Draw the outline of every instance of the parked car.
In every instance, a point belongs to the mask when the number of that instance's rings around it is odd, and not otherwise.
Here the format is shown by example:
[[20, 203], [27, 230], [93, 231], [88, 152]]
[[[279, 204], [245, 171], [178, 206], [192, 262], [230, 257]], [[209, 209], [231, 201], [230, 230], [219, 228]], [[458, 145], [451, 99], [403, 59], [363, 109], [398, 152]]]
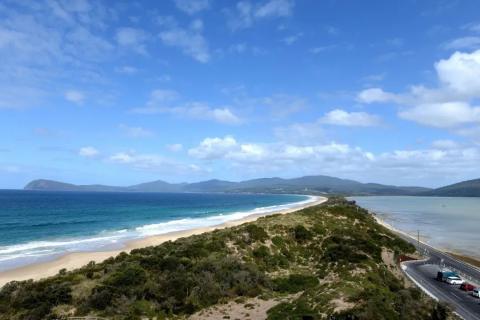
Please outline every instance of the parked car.
[[474, 290], [473, 288], [472, 295], [475, 297], [480, 298], [480, 288], [475, 288]]
[[469, 283], [465, 282], [461, 284], [460, 289], [468, 292], [473, 291], [475, 288], [475, 286]]
[[447, 283], [453, 285], [460, 285], [464, 283], [464, 280], [457, 276], [448, 276], [446, 280]]

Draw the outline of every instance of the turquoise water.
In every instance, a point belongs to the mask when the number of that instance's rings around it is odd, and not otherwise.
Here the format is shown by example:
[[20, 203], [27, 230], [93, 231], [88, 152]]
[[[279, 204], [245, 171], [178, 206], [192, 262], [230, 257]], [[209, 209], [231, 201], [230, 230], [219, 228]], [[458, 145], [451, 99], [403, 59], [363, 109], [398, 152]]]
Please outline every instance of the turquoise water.
[[225, 194], [173, 193], [102, 193], [70, 192], [47, 192], [0, 190], [0, 271], [51, 259], [70, 252], [109, 250], [121, 248], [126, 241], [159, 234], [201, 227], [217, 225], [229, 221], [239, 219], [254, 213], [265, 213], [298, 205], [302, 202], [312, 201], [312, 197], [295, 195]]
[[436, 247], [480, 258], [480, 198], [456, 197], [422, 197], [400, 196], [391, 197], [383, 196], [372, 196], [370, 197], [351, 197], [361, 206], [376, 213], [386, 222], [398, 229], [416, 236], [418, 230], [426, 242]]

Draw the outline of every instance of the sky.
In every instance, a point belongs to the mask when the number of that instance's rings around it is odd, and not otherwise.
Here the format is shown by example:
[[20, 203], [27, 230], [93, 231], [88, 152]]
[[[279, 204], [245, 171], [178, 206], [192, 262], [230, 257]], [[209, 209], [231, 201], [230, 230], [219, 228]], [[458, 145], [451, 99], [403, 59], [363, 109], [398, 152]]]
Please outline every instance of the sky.
[[480, 176], [480, 8], [476, 0], [395, 1], [273, 0], [244, 1], [195, 0], [131, 1], [48, 0], [44, 1], [2, 0], [0, 6], [0, 188], [21, 188], [32, 179], [45, 178], [80, 184], [128, 185], [160, 179], [171, 182], [191, 182], [215, 178], [237, 181], [262, 177], [293, 177], [322, 174], [366, 182], [435, 187]]

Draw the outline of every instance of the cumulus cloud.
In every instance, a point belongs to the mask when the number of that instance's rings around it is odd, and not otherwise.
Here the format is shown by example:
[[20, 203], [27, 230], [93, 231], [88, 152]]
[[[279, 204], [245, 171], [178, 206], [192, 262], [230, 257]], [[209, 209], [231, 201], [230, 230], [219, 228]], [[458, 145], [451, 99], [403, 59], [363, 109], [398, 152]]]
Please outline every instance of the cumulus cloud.
[[227, 154], [237, 148], [237, 141], [231, 136], [226, 136], [222, 138], [215, 137], [213, 138], [206, 138], [201, 142], [199, 146], [191, 149], [188, 152], [190, 155], [200, 159], [213, 159], [225, 156]]
[[480, 171], [477, 164], [480, 159], [480, 148], [473, 146], [465, 146], [449, 141], [434, 141], [431, 148], [403, 150], [395, 150], [390, 152], [374, 153], [361, 148], [342, 143], [332, 142], [313, 142], [303, 145], [287, 142], [268, 143], [246, 142], [239, 141], [232, 136], [205, 138], [199, 145], [189, 150], [189, 155], [195, 158], [209, 162], [223, 161], [229, 166], [241, 170], [242, 175], [249, 174], [258, 175], [259, 169], [265, 174], [281, 174], [287, 171], [292, 174], [302, 175], [322, 173], [339, 176], [345, 175], [362, 180], [380, 180], [387, 183], [404, 184], [413, 183], [418, 184], [419, 179], [432, 179], [437, 180], [439, 175], [453, 179], [458, 179], [470, 175], [478, 175]]
[[474, 122], [480, 122], [480, 107], [471, 107], [468, 103], [462, 102], [447, 102], [443, 103], [420, 104], [414, 107], [399, 112], [399, 116], [405, 119], [414, 121], [425, 125], [443, 128], [453, 127]]
[[336, 109], [329, 112], [323, 117], [319, 120], [322, 123], [333, 125], [346, 126], [356, 126], [365, 127], [376, 126], [381, 124], [380, 117], [363, 112], [348, 112], [340, 109]]
[[437, 72], [439, 80], [448, 88], [452, 90], [455, 93], [463, 94], [467, 98], [480, 97], [480, 49], [471, 53], [456, 52], [447, 59], [441, 60], [434, 65]]
[[435, 88], [429, 88], [419, 85], [411, 87], [409, 92], [398, 94], [386, 92], [379, 88], [371, 88], [360, 92], [357, 97], [358, 101], [365, 103], [382, 103], [391, 102], [403, 106], [398, 114], [401, 118], [417, 122], [424, 125], [443, 128], [451, 128], [469, 124], [480, 123], [480, 107], [472, 105], [471, 101], [480, 97], [480, 50], [469, 53], [459, 52], [453, 53], [449, 58], [438, 61], [434, 66], [440, 85]]
[[90, 158], [98, 156], [100, 152], [95, 148], [91, 146], [86, 146], [81, 148], [80, 149], [78, 153], [78, 154], [83, 157]]
[[166, 24], [167, 28], [163, 31], [159, 33], [159, 37], [166, 46], [176, 47], [182, 50], [184, 54], [191, 57], [201, 63], [207, 63], [210, 59], [210, 55], [208, 43], [202, 34], [203, 28], [203, 22], [198, 19], [192, 22], [189, 28], [182, 28], [174, 23], [170, 23]]
[[294, 3], [292, 0], [271, 0], [261, 3], [257, 3], [253, 4], [248, 1], [239, 1], [233, 10], [227, 10], [228, 24], [233, 30], [241, 29], [251, 27], [255, 21], [268, 18], [286, 17], [291, 15], [293, 11]]
[[399, 101], [399, 97], [397, 95], [390, 93], [384, 91], [383, 89], [379, 88], [371, 88], [363, 90], [359, 93], [357, 97], [357, 101], [364, 103], [387, 102], [395, 102]]
[[67, 90], [64, 95], [65, 99], [76, 104], [81, 104], [83, 103], [85, 99], [85, 95], [80, 91], [76, 90]]
[[202, 11], [208, 9], [210, 5], [210, 0], [175, 0], [175, 4], [179, 10], [180, 10], [190, 15], [192, 15]]

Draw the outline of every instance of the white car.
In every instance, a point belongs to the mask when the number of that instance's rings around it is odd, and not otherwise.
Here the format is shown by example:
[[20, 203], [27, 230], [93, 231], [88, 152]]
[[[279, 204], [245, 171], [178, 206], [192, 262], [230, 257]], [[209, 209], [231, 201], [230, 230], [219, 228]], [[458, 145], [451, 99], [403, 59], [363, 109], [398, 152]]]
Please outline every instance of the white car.
[[474, 290], [473, 288], [472, 295], [473, 296], [479, 298], [480, 298], [480, 288], [475, 288]]
[[464, 280], [459, 277], [451, 276], [452, 277], [448, 277], [446, 280], [447, 283], [453, 285], [460, 285], [465, 282], [464, 281]]

